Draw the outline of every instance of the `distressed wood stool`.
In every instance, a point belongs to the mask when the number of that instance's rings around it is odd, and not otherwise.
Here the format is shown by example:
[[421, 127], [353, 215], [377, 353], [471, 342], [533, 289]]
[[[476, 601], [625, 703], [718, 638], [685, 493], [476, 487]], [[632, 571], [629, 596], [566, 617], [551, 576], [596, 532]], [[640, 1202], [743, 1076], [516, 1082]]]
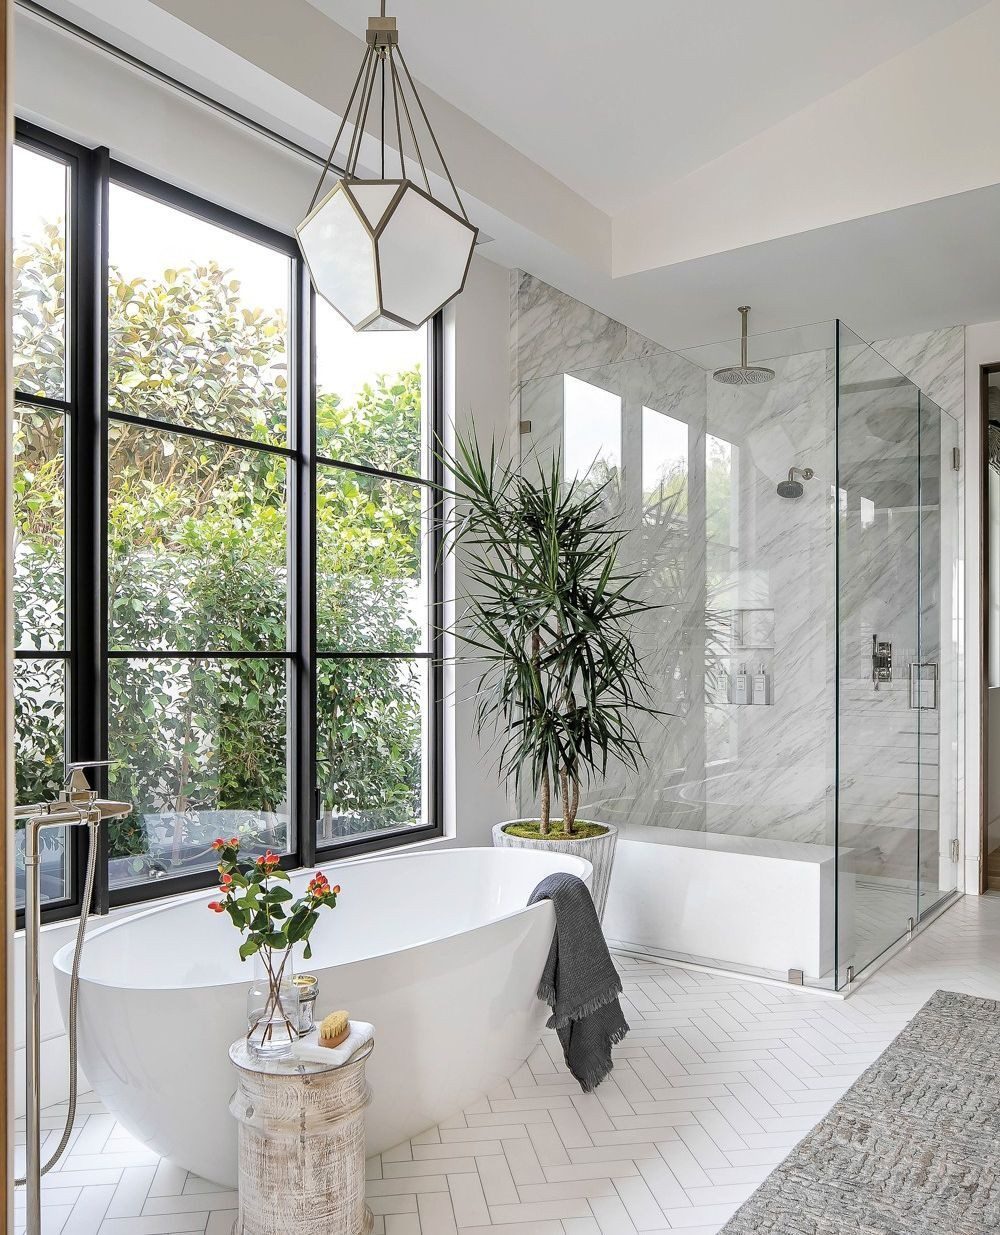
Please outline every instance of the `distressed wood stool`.
[[239, 1123], [238, 1163], [239, 1211], [233, 1235], [369, 1235], [374, 1219], [365, 1202], [365, 1110], [371, 1099], [364, 1066], [374, 1044], [366, 1045], [344, 1066], [330, 1067], [318, 1062], [289, 1059], [270, 1061], [255, 1057], [241, 1038], [230, 1047], [230, 1058], [238, 1073], [238, 1087], [229, 1108]]

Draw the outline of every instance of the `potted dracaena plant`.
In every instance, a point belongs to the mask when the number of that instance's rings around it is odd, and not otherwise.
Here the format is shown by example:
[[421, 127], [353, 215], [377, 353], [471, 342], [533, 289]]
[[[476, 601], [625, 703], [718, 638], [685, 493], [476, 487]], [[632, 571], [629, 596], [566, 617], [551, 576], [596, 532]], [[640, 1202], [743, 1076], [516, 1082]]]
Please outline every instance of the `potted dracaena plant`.
[[457, 554], [468, 581], [468, 596], [454, 633], [480, 671], [476, 691], [475, 730], [498, 741], [500, 774], [519, 790], [529, 787], [538, 803], [538, 816], [495, 825], [492, 834], [495, 846], [564, 849], [589, 859], [594, 865], [592, 892], [599, 914], [605, 906], [617, 833], [611, 824], [578, 817], [583, 786], [605, 775], [612, 761], [636, 771], [645, 760], [637, 722], [658, 711], [650, 706], [650, 685], [633, 639], [635, 620], [652, 607], [637, 594], [647, 571], [625, 569], [619, 555], [627, 533], [615, 509], [613, 478], [564, 479], [558, 452], [547, 467], [537, 460], [524, 469], [500, 459], [494, 443], [486, 456], [473, 434], [446, 457], [456, 482], [445, 542], [448, 552]]
[[239, 862], [239, 839], [216, 839], [211, 847], [218, 852], [221, 900], [209, 901], [208, 908], [217, 913], [225, 913], [244, 938], [238, 950], [242, 962], [254, 957], [255, 973], [248, 992], [247, 1039], [250, 1049], [259, 1056], [279, 1057], [288, 1054], [298, 1034], [299, 1010], [298, 989], [294, 983], [293, 950], [296, 944], [304, 944], [303, 959], [311, 959], [310, 937], [323, 908], [336, 908], [340, 885], [331, 886], [323, 873], [317, 871], [308, 884], [305, 894], [296, 899], [287, 885], [290, 875], [279, 866], [280, 858], [270, 851], [246, 863]]

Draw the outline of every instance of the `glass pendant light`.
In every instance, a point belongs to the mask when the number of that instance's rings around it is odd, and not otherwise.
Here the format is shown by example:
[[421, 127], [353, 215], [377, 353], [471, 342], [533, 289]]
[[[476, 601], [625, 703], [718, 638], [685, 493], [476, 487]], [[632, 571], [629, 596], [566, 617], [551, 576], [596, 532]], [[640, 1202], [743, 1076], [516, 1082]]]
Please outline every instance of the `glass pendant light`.
[[[316, 291], [357, 330], [416, 329], [463, 290], [479, 229], [471, 224], [400, 49], [395, 17], [385, 17], [385, 0], [381, 0], [381, 16], [369, 18], [364, 57], [340, 125], [304, 220], [297, 227], [298, 240]], [[374, 99], [380, 119], [381, 173], [377, 180], [356, 176], [361, 144]], [[454, 196], [456, 210], [438, 200], [432, 191], [417, 129], [429, 136]], [[353, 134], [340, 177], [328, 193], [321, 195], [348, 120], [353, 121]], [[399, 176], [387, 178], [386, 122], [395, 130]], [[408, 179], [405, 166], [404, 127], [409, 139], [409, 151], [419, 165], [424, 188]]]

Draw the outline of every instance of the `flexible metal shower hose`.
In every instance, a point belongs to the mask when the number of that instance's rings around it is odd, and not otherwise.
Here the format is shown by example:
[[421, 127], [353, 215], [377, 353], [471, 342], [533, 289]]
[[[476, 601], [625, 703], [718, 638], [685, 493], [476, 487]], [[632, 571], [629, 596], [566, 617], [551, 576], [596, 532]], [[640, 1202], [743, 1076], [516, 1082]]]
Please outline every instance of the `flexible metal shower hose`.
[[[44, 1175], [50, 1171], [64, 1153], [69, 1141], [75, 1120], [78, 1092], [77, 1059], [77, 1023], [79, 972], [87, 923], [87, 914], [92, 898], [99, 845], [95, 829], [90, 826], [88, 863], [70, 980], [68, 1024], [69, 1054], [69, 1095], [66, 1121], [60, 1141], [53, 1154], [42, 1167], [40, 1174]], [[26, 1185], [26, 1178], [15, 1178], [15, 1187]]]

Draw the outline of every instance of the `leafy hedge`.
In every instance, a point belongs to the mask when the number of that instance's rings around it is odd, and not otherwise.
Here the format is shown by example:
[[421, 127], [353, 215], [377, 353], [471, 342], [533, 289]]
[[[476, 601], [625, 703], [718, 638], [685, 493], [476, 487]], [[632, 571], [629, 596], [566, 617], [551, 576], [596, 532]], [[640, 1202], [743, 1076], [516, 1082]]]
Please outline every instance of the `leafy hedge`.
[[[170, 659], [170, 652], [227, 649], [281, 652], [287, 637], [288, 472], [282, 456], [111, 422], [108, 446], [108, 618], [111, 649], [154, 649], [164, 656], [112, 660], [109, 669], [111, 791], [136, 803], [136, 812], [113, 827], [112, 856], [144, 855], [153, 839], [176, 861], [191, 861], [217, 833], [212, 811], [245, 811], [243, 845], [282, 845], [286, 842], [289, 676], [285, 659]], [[282, 315], [246, 306], [232, 273], [211, 264], [166, 271], [157, 279], [128, 279], [112, 268], [109, 291], [109, 404], [114, 410], [275, 444], [287, 443], [287, 324]], [[320, 649], [413, 651], [420, 639], [421, 495], [419, 486], [332, 467], [320, 469], [317, 499], [317, 638]], [[422, 698], [407, 661], [322, 660], [317, 688], [319, 775], [326, 835], [409, 821], [419, 814]], [[63, 647], [64, 548], [62, 426], [59, 414], [22, 408], [14, 434], [18, 647], [46, 649]], [[348, 405], [329, 392], [317, 399], [317, 435], [320, 453], [406, 473], [418, 471], [421, 457], [421, 376], [416, 369], [379, 378]], [[42, 393], [61, 392], [63, 371], [64, 259], [62, 229], [54, 224], [16, 254], [15, 357], [18, 389]], [[53, 795], [61, 780], [65, 708], [59, 661], [21, 660], [16, 701], [18, 800], [33, 801]]]

